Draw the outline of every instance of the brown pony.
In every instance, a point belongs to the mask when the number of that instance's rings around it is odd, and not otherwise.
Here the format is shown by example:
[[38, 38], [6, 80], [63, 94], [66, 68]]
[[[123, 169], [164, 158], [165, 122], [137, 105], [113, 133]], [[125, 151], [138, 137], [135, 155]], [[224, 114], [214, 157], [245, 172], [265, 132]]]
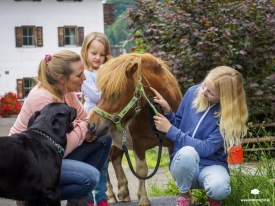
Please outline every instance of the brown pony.
[[[145, 158], [145, 151], [151, 149], [158, 145], [158, 139], [156, 135], [151, 133], [148, 122], [148, 101], [139, 93], [135, 92], [137, 85], [142, 85], [147, 98], [155, 96], [149, 87], [155, 88], [168, 102], [174, 112], [176, 111], [181, 100], [182, 96], [178, 83], [170, 71], [166, 63], [160, 59], [155, 57], [150, 54], [142, 54], [132, 53], [130, 54], [125, 54], [110, 60], [101, 67], [98, 71], [97, 86], [102, 91], [102, 95], [95, 111], [91, 117], [91, 126], [90, 130], [93, 134], [101, 137], [106, 136], [111, 132], [113, 139], [113, 143], [112, 150], [110, 154], [110, 159], [113, 165], [118, 181], [118, 196], [119, 200], [129, 202], [130, 200], [128, 186], [128, 182], [122, 167], [121, 163], [124, 152], [122, 149], [122, 133], [117, 130], [115, 123], [119, 122], [123, 131], [124, 137], [126, 137], [126, 145], [128, 149], [133, 150], [136, 162], [136, 173], [140, 176], [147, 177], [148, 169]], [[139, 206], [149, 206], [150, 204], [145, 187], [145, 180], [140, 180], [138, 192]], [[107, 194], [109, 203], [116, 203], [117, 199], [112, 189], [112, 186], [108, 179], [108, 189]], [[168, 148], [170, 155], [173, 150], [173, 142], [165, 138], [163, 140], [163, 146]], [[121, 113], [126, 113], [120, 118], [117, 117], [126, 106], [129, 108]], [[128, 104], [135, 95], [137, 101], [131, 105]], [[105, 118], [112, 115], [118, 119], [112, 120]], [[137, 115], [136, 110], [141, 110]], [[107, 112], [105, 115], [100, 112]]]

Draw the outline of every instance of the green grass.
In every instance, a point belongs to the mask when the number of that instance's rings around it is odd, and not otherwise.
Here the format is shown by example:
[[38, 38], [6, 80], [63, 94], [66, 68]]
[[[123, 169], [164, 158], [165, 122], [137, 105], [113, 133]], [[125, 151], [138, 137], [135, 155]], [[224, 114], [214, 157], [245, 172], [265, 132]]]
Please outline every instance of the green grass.
[[[275, 206], [275, 163], [272, 152], [268, 151], [258, 151], [256, 152], [252, 152], [247, 155], [245, 154], [244, 162], [254, 161], [253, 169], [243, 164], [231, 166], [230, 170], [231, 180], [231, 193], [222, 203], [223, 206]], [[160, 185], [155, 182], [149, 182], [147, 189], [148, 196], [152, 197], [163, 196], [172, 196], [177, 195], [178, 191], [175, 182], [171, 177], [172, 176], [167, 176], [167, 183], [163, 185]], [[204, 190], [190, 190], [195, 197], [197, 203], [204, 206], [207, 205], [206, 200], [206, 194]], [[265, 132], [263, 127], [256, 131], [251, 129], [249, 132], [250, 137], [258, 137], [259, 130], [263, 130], [260, 132]], [[259, 190], [259, 194], [256, 195], [251, 191], [255, 189]], [[257, 147], [262, 147], [262, 145], [258, 143]]]
[[[157, 161], [158, 151], [158, 147], [156, 147], [146, 151], [146, 162], [149, 169], [154, 169], [156, 165]], [[162, 148], [162, 152], [160, 164], [159, 168], [164, 167], [168, 167], [170, 160], [169, 155], [167, 149], [168, 148]], [[134, 155], [133, 152], [134, 151], [128, 150], [129, 154], [132, 164], [135, 170], [135, 168], [136, 168]], [[126, 158], [124, 154], [122, 161], [123, 166], [127, 168], [129, 168], [129, 166]]]
[[[253, 170], [241, 164], [230, 169], [231, 173], [231, 193], [223, 202], [223, 206], [233, 206], [237, 205], [244, 206], [275, 206], [275, 173], [274, 169], [275, 167], [275, 163], [273, 159], [266, 158], [268, 156], [264, 151], [258, 163]], [[172, 178], [167, 176], [167, 183], [163, 185], [160, 185], [155, 182], [148, 182], [147, 192], [149, 197], [166, 196], [173, 196], [177, 195], [178, 191], [175, 182]], [[195, 196], [196, 202], [202, 205], [207, 205], [206, 200], [206, 194], [204, 190], [199, 190], [191, 190], [192, 194]], [[260, 193], [256, 195], [250, 193], [255, 189], [260, 190]]]

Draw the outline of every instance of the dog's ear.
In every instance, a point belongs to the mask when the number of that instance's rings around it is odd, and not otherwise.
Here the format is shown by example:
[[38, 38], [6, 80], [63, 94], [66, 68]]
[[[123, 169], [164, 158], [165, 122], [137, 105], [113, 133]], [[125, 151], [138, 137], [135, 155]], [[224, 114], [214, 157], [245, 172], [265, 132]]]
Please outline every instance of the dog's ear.
[[75, 119], [77, 115], [77, 110], [75, 108], [71, 107], [70, 108], [70, 122], [73, 122]]
[[30, 128], [34, 122], [36, 118], [40, 115], [41, 111], [36, 111], [36, 113], [35, 111], [29, 120], [27, 128]]
[[58, 117], [57, 119], [56, 116], [55, 116], [52, 122], [52, 128], [54, 132], [54, 133], [58, 133], [60, 128]]

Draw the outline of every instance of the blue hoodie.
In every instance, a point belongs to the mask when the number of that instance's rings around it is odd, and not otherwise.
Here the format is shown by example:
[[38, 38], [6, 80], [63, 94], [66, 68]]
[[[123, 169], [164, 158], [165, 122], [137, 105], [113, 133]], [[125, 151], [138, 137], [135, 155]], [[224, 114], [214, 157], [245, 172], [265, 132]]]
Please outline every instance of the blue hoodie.
[[200, 165], [221, 165], [228, 169], [227, 156], [224, 150], [223, 146], [224, 142], [219, 129], [219, 118], [214, 116], [214, 113], [218, 111], [220, 106], [219, 103], [208, 107], [206, 111], [197, 113], [195, 108], [193, 108], [193, 100], [195, 99], [197, 90], [200, 85], [196, 85], [189, 88], [185, 94], [179, 106], [177, 113], [175, 115], [172, 111], [165, 117], [170, 121], [172, 125], [168, 132], [167, 131], [166, 137], [174, 142], [174, 153], [170, 157], [172, 162], [174, 156], [178, 150], [185, 146], [193, 146], [198, 153], [200, 157]]

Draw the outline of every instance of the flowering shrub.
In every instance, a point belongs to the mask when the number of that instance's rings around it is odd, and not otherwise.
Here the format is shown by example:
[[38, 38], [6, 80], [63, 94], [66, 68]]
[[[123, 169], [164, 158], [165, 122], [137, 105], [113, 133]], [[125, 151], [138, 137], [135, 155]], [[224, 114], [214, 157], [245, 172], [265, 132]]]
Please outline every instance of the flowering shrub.
[[8, 93], [7, 93], [3, 96], [0, 99], [0, 115], [3, 117], [7, 117], [13, 114], [18, 114], [20, 111], [22, 106], [20, 102], [17, 99], [17, 95], [11, 92], [10, 92]]
[[136, 42], [136, 46], [132, 51], [139, 52], [148, 52], [166, 61], [180, 84], [183, 94], [191, 86], [201, 82], [209, 70], [217, 66], [226, 65], [236, 69], [241, 72], [244, 78], [244, 86], [247, 97], [247, 102], [249, 109], [249, 122], [260, 123], [264, 121], [267, 123], [275, 122], [275, 88], [274, 84], [275, 78], [275, 0], [228, 0], [178, 1], [167, 0], [163, 1], [149, 0], [138, 0], [138, 6], [129, 6], [127, 10], [127, 14], [124, 18], [128, 23], [128, 28], [135, 33], [131, 36]]

